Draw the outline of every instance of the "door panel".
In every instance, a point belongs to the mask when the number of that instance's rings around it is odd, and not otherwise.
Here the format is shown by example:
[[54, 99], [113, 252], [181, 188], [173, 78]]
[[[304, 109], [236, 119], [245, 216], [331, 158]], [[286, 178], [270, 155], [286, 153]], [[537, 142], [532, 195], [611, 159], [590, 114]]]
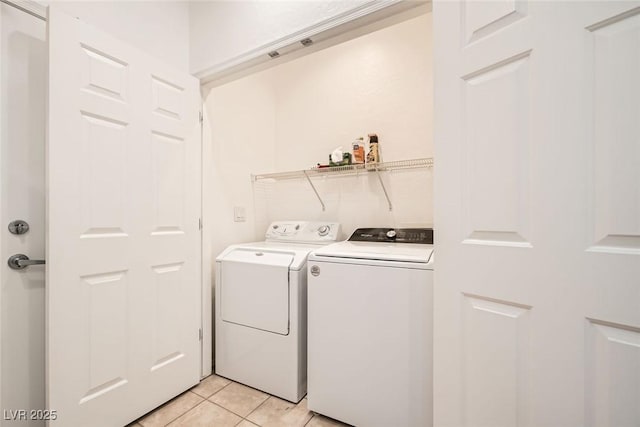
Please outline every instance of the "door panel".
[[434, 406], [436, 426], [554, 426], [639, 425], [640, 416], [635, 403], [639, 388], [637, 338], [640, 328], [640, 263], [638, 257], [640, 195], [638, 105], [640, 86], [638, 75], [640, 2], [475, 2], [436, 2], [434, 6], [436, 111], [435, 136], [438, 167], [435, 173], [437, 267], [435, 271]]
[[488, 36], [503, 28], [507, 27], [517, 20], [526, 16], [527, 3], [523, 1], [509, 0], [502, 0], [500, 1], [484, 2], [470, 1], [464, 2], [463, 7], [465, 42], [469, 44]]
[[[527, 154], [529, 150], [530, 124], [528, 95], [530, 91], [530, 50], [474, 71], [462, 78], [464, 86], [465, 124], [466, 135], [464, 141], [463, 151], [466, 155], [464, 165], [466, 189], [464, 210], [467, 216], [464, 233], [466, 243], [514, 246], [529, 246], [530, 225], [529, 162]], [[492, 109], [485, 108], [491, 102]]]
[[640, 399], [640, 390], [637, 386], [640, 382], [640, 329], [629, 329], [624, 326], [590, 319], [586, 326], [587, 351], [586, 356], [586, 393], [587, 425], [591, 427], [606, 425], [611, 426], [635, 426], [640, 418], [640, 409], [637, 404]]
[[594, 233], [591, 250], [612, 253], [640, 254], [640, 158], [640, 147], [637, 141], [640, 135], [637, 124], [640, 111], [637, 77], [640, 73], [640, 51], [637, 46], [640, 35], [640, 12], [632, 9], [632, 13], [624, 13], [587, 27], [588, 48], [593, 54], [593, 80], [589, 85], [590, 93], [596, 101], [593, 105], [594, 174], [593, 178], [594, 222], [591, 226]]
[[[528, 406], [530, 398], [528, 372], [531, 367], [529, 362], [530, 328], [531, 307], [464, 294], [462, 326], [463, 358], [463, 382], [466, 386], [464, 397], [465, 406], [463, 409], [465, 418], [473, 421], [474, 425], [520, 425], [527, 418]], [[492, 393], [487, 393], [486, 384], [492, 384]]]
[[198, 222], [200, 207], [200, 129], [198, 121], [199, 84], [195, 78], [175, 71], [145, 54], [63, 13], [52, 4], [49, 11], [49, 63], [48, 218], [48, 353], [48, 407], [59, 412], [55, 424], [67, 426], [124, 425], [198, 382], [200, 369], [200, 241]]

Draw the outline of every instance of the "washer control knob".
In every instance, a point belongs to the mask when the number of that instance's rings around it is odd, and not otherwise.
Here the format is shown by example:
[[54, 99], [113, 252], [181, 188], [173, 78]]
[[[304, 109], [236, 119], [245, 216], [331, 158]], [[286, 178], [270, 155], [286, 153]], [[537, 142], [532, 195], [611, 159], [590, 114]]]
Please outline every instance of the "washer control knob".
[[386, 237], [390, 239], [395, 239], [396, 235], [397, 234], [395, 230], [391, 229], [386, 233]]
[[315, 265], [313, 265], [312, 267], [311, 265], [310, 271], [311, 275], [316, 277], [319, 276], [320, 272], [320, 270], [319, 266]]
[[317, 229], [319, 237], [320, 236], [325, 236], [329, 234], [330, 228], [330, 227], [326, 225], [322, 225], [324, 226], [321, 226]]

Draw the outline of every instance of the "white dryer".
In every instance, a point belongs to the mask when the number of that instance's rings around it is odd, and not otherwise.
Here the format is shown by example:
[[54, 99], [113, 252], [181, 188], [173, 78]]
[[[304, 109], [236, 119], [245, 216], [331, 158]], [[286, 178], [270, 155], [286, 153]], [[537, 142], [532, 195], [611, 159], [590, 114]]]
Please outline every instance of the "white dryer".
[[306, 337], [307, 281], [306, 265], [308, 253], [337, 240], [340, 232], [340, 224], [324, 222], [287, 221], [271, 223], [266, 233], [266, 242], [231, 245], [217, 259], [215, 294], [215, 372], [219, 375], [261, 390], [292, 402], [299, 402], [307, 392], [307, 341]]
[[356, 426], [377, 427], [401, 426], [414, 427], [432, 427], [433, 251], [433, 229], [402, 229], [357, 229], [348, 241], [332, 244], [313, 252], [309, 257], [308, 302], [308, 409]]

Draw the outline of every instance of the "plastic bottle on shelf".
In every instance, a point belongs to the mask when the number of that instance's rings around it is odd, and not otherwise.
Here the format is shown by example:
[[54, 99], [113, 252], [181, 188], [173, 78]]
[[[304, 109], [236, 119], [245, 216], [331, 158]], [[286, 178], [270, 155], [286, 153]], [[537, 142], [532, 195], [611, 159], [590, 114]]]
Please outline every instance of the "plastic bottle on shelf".
[[376, 163], [380, 162], [380, 154], [379, 143], [377, 134], [369, 134], [369, 151], [366, 158], [366, 163]]
[[365, 164], [365, 145], [363, 137], [359, 137], [354, 141], [352, 145], [353, 163], [356, 164]]

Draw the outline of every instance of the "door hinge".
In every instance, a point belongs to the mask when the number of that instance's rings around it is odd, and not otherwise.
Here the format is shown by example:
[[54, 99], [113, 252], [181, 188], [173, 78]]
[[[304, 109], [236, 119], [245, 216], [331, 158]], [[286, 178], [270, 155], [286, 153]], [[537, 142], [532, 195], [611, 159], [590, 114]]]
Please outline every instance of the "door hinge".
[[203, 112], [201, 111], [199, 111], [199, 120], [200, 124], [203, 124]]
[[199, 335], [199, 341], [202, 341], [203, 339], [203, 333], [202, 328], [199, 328], [198, 337]]
[[199, 230], [202, 230], [203, 226], [202, 220], [200, 217], [198, 220], [198, 224]]

